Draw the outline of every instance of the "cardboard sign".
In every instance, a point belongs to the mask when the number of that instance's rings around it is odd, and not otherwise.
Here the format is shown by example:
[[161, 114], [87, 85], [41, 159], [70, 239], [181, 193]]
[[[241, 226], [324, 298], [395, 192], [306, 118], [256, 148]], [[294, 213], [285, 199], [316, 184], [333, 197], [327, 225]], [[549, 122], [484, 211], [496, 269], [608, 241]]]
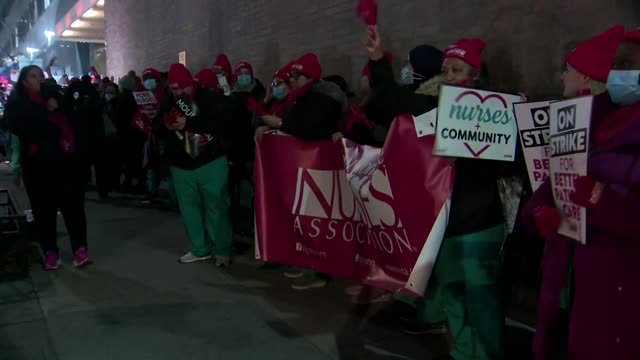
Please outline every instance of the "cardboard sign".
[[551, 156], [550, 165], [552, 186], [555, 203], [561, 214], [562, 220], [558, 233], [576, 240], [583, 244], [586, 244], [586, 209], [575, 205], [570, 199], [570, 194], [575, 190], [574, 181], [579, 177], [587, 175], [587, 166], [589, 146], [589, 134], [593, 101], [593, 97], [580, 97], [551, 103], [550, 108], [551, 121], [550, 138]]
[[442, 156], [486, 159], [506, 161], [514, 161], [517, 137], [517, 125], [512, 111], [513, 103], [521, 101], [519, 96], [444, 85], [440, 92], [437, 119], [436, 144], [434, 150], [434, 154]]
[[514, 104], [514, 111], [517, 121], [519, 132], [519, 136], [523, 151], [526, 163], [531, 186], [534, 193], [549, 177], [550, 159], [549, 132], [550, 134], [550, 120], [549, 107], [551, 102], [547, 101], [541, 102], [519, 103]]

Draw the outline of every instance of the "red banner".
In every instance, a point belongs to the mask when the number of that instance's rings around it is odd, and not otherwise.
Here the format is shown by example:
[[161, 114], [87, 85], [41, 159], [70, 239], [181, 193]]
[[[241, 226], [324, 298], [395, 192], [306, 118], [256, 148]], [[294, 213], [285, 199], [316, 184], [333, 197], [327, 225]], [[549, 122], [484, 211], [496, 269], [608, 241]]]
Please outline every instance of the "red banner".
[[395, 119], [382, 149], [360, 145], [345, 139], [339, 142], [330, 141], [306, 142], [293, 137], [277, 133], [264, 134], [257, 142], [255, 169], [256, 225], [256, 254], [259, 259], [299, 267], [354, 280], [373, 286], [403, 293], [423, 295], [447, 224], [449, 200], [453, 184], [453, 168], [448, 159], [432, 155], [435, 137], [416, 130], [413, 117], [407, 115]]

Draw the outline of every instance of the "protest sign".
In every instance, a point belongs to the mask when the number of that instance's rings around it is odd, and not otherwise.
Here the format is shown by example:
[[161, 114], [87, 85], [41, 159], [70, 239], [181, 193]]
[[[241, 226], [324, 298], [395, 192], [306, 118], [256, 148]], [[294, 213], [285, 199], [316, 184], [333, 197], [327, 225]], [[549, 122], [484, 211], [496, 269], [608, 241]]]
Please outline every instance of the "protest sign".
[[514, 104], [514, 111], [517, 121], [520, 136], [519, 136], [523, 151], [526, 163], [531, 186], [534, 193], [549, 177], [550, 157], [549, 136], [550, 128], [549, 101], [544, 101], [540, 102], [520, 103]]
[[449, 157], [460, 157], [499, 160], [504, 161], [514, 161], [517, 137], [517, 125], [512, 111], [513, 103], [520, 101], [519, 96], [451, 86], [442, 86], [440, 93], [437, 120], [436, 142], [433, 154]]
[[562, 221], [558, 233], [576, 240], [582, 243], [586, 243], [586, 209], [575, 205], [570, 199], [570, 194], [575, 190], [574, 181], [579, 177], [587, 175], [587, 166], [589, 146], [589, 134], [593, 101], [593, 97], [581, 97], [572, 99], [550, 103], [550, 143], [551, 151], [550, 170], [554, 200], [562, 216]]
[[350, 279], [369, 285], [412, 295], [423, 295], [447, 225], [450, 196], [453, 184], [453, 168], [448, 159], [431, 154], [435, 136], [417, 137], [413, 117], [405, 115], [394, 120], [383, 149], [356, 144], [348, 140], [308, 142], [283, 134], [265, 134], [257, 140], [254, 176], [256, 212], [256, 256], [262, 260], [299, 267]]
[[157, 100], [151, 91], [134, 91], [133, 95], [138, 108], [130, 124], [135, 128], [148, 134], [152, 133], [152, 128], [151, 124], [157, 110], [158, 105]]

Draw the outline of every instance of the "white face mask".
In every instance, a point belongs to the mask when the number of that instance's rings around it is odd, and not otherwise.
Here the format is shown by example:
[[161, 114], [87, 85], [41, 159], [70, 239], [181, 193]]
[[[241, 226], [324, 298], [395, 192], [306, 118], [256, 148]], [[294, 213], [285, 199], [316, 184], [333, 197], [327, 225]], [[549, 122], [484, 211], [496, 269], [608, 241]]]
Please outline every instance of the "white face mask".
[[629, 105], [640, 102], [640, 70], [611, 70], [607, 82], [607, 89], [610, 97], [613, 102], [620, 105]]

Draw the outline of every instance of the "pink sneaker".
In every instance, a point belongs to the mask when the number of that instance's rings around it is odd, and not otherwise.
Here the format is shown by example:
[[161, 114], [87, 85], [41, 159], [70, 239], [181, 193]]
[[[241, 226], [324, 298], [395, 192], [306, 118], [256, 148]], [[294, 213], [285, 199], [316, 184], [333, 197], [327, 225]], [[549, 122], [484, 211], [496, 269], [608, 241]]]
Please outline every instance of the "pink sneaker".
[[80, 268], [90, 264], [92, 264], [92, 260], [88, 256], [86, 248], [82, 247], [83, 248], [80, 248], [75, 252], [74, 257], [73, 263], [76, 268]]
[[58, 254], [58, 253], [51, 251], [47, 251], [45, 254], [44, 264], [43, 262], [45, 272], [46, 271], [52, 271], [58, 269], [58, 268], [60, 264], [60, 258]]

